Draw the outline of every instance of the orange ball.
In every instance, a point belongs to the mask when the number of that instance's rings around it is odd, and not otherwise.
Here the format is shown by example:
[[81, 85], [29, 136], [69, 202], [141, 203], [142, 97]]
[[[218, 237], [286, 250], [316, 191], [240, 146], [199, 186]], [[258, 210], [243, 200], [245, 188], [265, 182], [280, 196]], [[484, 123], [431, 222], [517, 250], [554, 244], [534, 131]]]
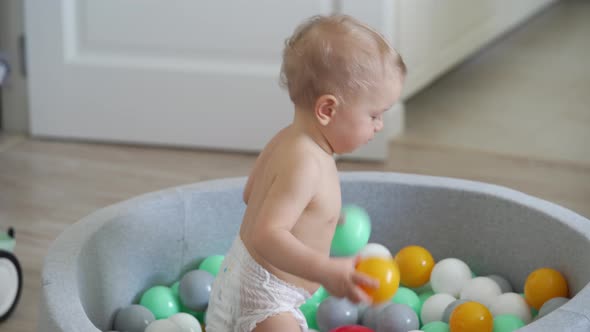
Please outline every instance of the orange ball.
[[360, 287], [372, 298], [374, 304], [378, 304], [386, 302], [392, 299], [396, 292], [399, 286], [400, 276], [399, 268], [394, 260], [390, 258], [374, 257], [369, 257], [360, 261], [356, 268], [357, 271], [366, 274], [379, 281], [379, 288]]
[[493, 329], [493, 317], [489, 310], [483, 305], [477, 302], [469, 301], [457, 306], [451, 314], [449, 321], [450, 332], [491, 332]]
[[556, 270], [549, 268], [541, 268], [530, 273], [526, 280], [524, 290], [525, 298], [528, 304], [538, 310], [540, 309], [545, 302], [555, 297], [568, 297], [569, 293], [567, 281], [561, 273]]
[[401, 284], [405, 286], [414, 288], [422, 286], [428, 282], [435, 263], [432, 256], [428, 250], [420, 246], [411, 245], [413, 246], [406, 246], [399, 251], [395, 257], [395, 260], [399, 266], [401, 277]]

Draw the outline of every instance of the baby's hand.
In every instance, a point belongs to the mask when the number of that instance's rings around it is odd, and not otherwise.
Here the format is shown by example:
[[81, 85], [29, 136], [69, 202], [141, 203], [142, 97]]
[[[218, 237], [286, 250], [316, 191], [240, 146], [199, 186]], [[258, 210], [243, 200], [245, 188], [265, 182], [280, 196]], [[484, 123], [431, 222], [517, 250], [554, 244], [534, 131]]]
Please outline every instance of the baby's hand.
[[323, 278], [320, 282], [328, 292], [335, 297], [348, 298], [351, 302], [356, 303], [362, 302], [371, 304], [372, 300], [359, 286], [374, 288], [378, 288], [378, 281], [362, 273], [354, 270], [359, 260], [358, 256], [353, 258], [331, 258], [324, 268]]

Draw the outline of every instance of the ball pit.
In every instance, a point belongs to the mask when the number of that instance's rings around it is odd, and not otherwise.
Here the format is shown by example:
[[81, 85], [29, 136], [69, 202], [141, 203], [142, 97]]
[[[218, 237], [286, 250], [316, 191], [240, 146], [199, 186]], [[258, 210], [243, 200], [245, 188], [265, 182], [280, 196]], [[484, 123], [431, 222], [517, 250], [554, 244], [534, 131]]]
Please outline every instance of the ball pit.
[[[501, 275], [512, 285], [514, 292], [520, 294], [530, 273], [540, 268], [548, 267], [559, 271], [567, 280], [570, 300], [542, 317], [521, 328], [520, 332], [590, 331], [590, 258], [586, 253], [590, 251], [590, 221], [562, 207], [509, 189], [487, 184], [453, 179], [389, 173], [342, 173], [343, 202], [363, 207], [371, 217], [371, 242], [383, 244], [394, 254], [405, 245], [418, 245], [428, 249], [436, 262], [446, 258], [458, 258], [464, 261], [475, 274], [480, 276]], [[206, 257], [226, 253], [237, 231], [244, 209], [242, 194], [245, 178], [209, 181], [147, 194], [100, 210], [69, 227], [59, 236], [50, 248], [43, 267], [39, 321], [40, 331], [55, 332], [89, 331], [93, 332], [110, 330], [116, 311], [138, 301], [145, 291], [157, 285], [169, 287], [188, 271], [197, 268]]]

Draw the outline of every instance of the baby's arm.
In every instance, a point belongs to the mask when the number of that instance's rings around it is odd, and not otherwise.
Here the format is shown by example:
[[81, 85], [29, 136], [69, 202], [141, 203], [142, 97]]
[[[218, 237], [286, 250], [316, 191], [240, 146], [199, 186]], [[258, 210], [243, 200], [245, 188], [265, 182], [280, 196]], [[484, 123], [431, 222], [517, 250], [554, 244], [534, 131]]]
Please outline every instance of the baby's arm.
[[274, 266], [285, 272], [322, 284], [331, 292], [338, 296], [345, 296], [356, 302], [369, 300], [367, 296], [356, 284], [363, 284], [375, 287], [375, 281], [354, 271], [354, 259], [331, 259], [307, 246], [297, 239], [291, 232], [302, 213], [317, 192], [321, 173], [318, 161], [311, 158], [302, 158], [285, 163], [287, 167], [274, 180], [259, 213], [256, 224], [257, 240], [252, 245], [257, 254]]

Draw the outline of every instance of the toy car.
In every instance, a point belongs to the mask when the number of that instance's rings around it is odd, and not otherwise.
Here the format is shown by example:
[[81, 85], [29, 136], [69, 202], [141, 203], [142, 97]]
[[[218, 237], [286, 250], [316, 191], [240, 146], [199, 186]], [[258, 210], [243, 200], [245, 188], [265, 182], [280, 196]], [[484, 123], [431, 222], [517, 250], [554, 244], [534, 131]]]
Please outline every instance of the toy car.
[[7, 232], [0, 232], [0, 322], [6, 320], [14, 310], [19, 300], [22, 286], [22, 271], [18, 259], [14, 256], [13, 252], [15, 244], [14, 231], [11, 227]]

